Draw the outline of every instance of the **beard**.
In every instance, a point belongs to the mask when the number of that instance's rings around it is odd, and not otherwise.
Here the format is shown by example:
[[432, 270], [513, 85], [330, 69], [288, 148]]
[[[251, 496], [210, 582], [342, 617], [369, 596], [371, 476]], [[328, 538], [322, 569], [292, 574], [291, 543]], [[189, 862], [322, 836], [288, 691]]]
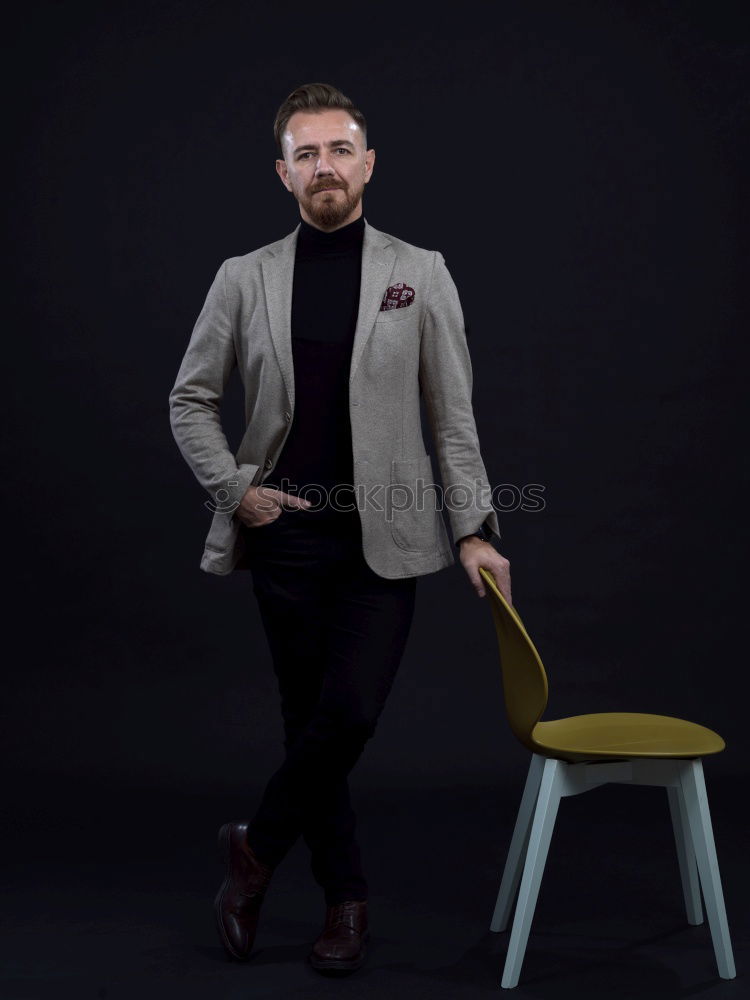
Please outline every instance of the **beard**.
[[354, 192], [346, 188], [341, 189], [342, 194], [332, 193], [316, 193], [298, 199], [315, 225], [321, 228], [332, 228], [341, 225], [348, 216], [355, 210], [361, 199], [363, 191], [363, 187]]

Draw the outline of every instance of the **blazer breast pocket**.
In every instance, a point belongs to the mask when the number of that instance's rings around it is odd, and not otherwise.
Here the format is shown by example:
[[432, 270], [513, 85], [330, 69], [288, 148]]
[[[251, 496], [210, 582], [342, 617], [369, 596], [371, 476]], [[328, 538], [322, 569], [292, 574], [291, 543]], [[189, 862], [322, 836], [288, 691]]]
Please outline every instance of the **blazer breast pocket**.
[[406, 307], [379, 311], [376, 322], [380, 325], [389, 325], [393, 323], [398, 323], [410, 320], [419, 320], [419, 309], [415, 306]]
[[[418, 322], [410, 323], [402, 320], [384, 319], [376, 322], [368, 344], [368, 356], [372, 365], [379, 370], [392, 372], [388, 377], [397, 380], [400, 387], [405, 375], [418, 365], [420, 328]], [[391, 312], [409, 312], [407, 308]]]

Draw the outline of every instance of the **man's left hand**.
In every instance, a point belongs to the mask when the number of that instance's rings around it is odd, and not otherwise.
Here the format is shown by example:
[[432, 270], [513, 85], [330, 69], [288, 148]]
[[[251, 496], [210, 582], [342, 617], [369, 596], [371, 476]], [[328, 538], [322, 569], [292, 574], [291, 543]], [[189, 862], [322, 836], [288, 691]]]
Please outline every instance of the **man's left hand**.
[[511, 592], [510, 565], [509, 561], [498, 552], [491, 543], [483, 540], [476, 536], [468, 536], [459, 542], [460, 560], [467, 572], [471, 582], [480, 598], [485, 596], [485, 586], [479, 571], [480, 567], [488, 570], [494, 578], [499, 589], [510, 606], [512, 606]]

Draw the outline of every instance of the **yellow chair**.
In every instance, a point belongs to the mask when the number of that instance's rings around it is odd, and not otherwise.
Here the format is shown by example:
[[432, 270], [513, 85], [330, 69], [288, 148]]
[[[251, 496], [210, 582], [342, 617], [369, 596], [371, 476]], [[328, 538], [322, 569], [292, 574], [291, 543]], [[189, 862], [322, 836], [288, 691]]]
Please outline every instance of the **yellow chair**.
[[517, 986], [560, 799], [610, 783], [666, 786], [689, 924], [702, 924], [701, 888], [720, 977], [731, 980], [736, 975], [701, 760], [704, 756], [722, 751], [726, 745], [718, 734], [699, 724], [668, 716], [634, 713], [600, 713], [540, 722], [548, 700], [547, 676], [542, 661], [516, 610], [506, 602], [490, 572], [481, 568], [498, 638], [507, 715], [514, 735], [533, 753], [490, 927], [495, 933], [506, 929], [517, 890], [518, 898], [501, 984], [504, 989]]

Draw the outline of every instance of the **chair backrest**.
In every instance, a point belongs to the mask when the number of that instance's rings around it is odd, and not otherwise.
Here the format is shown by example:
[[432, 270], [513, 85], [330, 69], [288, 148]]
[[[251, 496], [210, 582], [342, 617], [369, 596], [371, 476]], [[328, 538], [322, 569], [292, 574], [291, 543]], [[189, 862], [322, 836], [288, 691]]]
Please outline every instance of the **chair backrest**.
[[483, 567], [478, 570], [486, 585], [485, 590], [489, 599], [497, 635], [501, 664], [506, 711], [512, 731], [522, 744], [535, 753], [538, 748], [531, 735], [536, 723], [540, 720], [548, 702], [548, 687], [547, 676], [541, 659], [516, 610], [507, 603], [490, 572]]

